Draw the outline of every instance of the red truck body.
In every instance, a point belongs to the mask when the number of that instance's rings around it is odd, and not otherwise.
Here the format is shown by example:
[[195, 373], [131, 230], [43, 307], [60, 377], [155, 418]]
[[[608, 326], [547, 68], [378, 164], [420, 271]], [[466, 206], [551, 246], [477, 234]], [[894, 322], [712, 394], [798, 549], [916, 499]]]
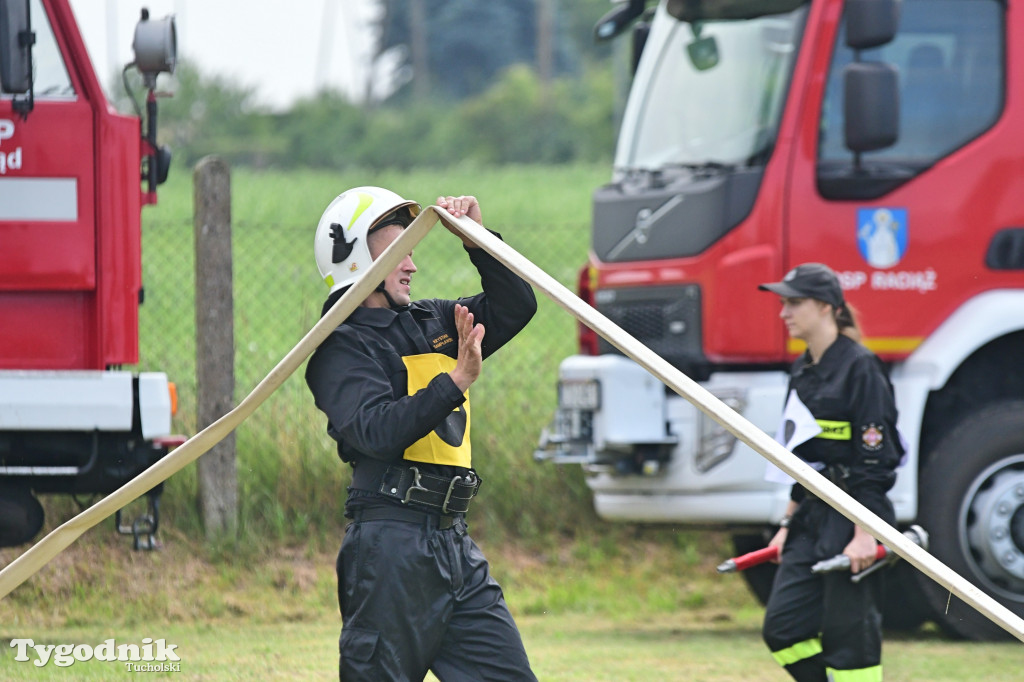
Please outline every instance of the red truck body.
[[8, 163], [0, 178], [26, 185], [23, 197], [59, 204], [62, 211], [73, 200], [74, 215], [47, 216], [43, 209], [22, 208], [21, 215], [42, 215], [36, 220], [2, 219], [3, 247], [0, 251], [0, 318], [5, 321], [0, 330], [0, 369], [100, 369], [138, 362], [138, 309], [141, 290], [141, 249], [140, 122], [137, 117], [118, 114], [109, 104], [95, 74], [68, 3], [51, 1], [45, 5], [76, 96], [72, 100], [36, 98], [33, 112], [23, 120], [12, 109], [12, 99], [0, 99], [0, 119], [7, 119], [10, 135], [0, 141], [0, 151], [18, 160], [17, 168]]
[[[627, 0], [600, 21], [596, 34], [606, 38], [634, 23], [634, 53], [641, 52], [624, 114], [611, 182], [595, 190], [590, 257], [580, 274], [580, 294], [618, 326], [697, 381], [756, 426], [774, 435], [785, 399], [789, 365], [803, 348], [788, 338], [775, 297], [757, 290], [803, 262], [824, 262], [835, 270], [862, 326], [864, 344], [885, 361], [893, 383], [907, 458], [890, 493], [900, 526], [918, 523], [930, 534], [933, 554], [1018, 613], [1024, 613], [1024, 280], [1024, 37], [1024, 16], [1019, 5], [991, 0], [661, 0], [649, 9], [645, 0]], [[583, 465], [598, 513], [609, 520], [729, 527], [741, 552], [764, 545], [787, 503], [789, 487], [766, 470], [763, 458], [589, 330], [581, 329], [579, 353], [563, 360], [559, 370], [559, 407], [535, 454], [536, 459]], [[903, 566], [893, 570], [897, 585], [888, 623], [911, 627], [931, 618], [955, 635], [983, 639], [1004, 634], [969, 609], [956, 607], [933, 582]], [[760, 599], [771, 590], [771, 568], [743, 572]]]
[[[862, 317], [866, 344], [885, 360], [905, 359], [964, 302], [987, 290], [1024, 287], [1022, 271], [986, 267], [986, 255], [998, 230], [1024, 226], [1024, 157], [1024, 109], [1014, 88], [1007, 89], [1005, 106], [992, 126], [957, 150], [938, 159], [929, 170], [874, 201], [835, 201], [821, 196], [816, 181], [819, 127], [834, 44], [841, 39], [842, 2], [812, 3], [807, 18], [803, 49], [795, 64], [791, 82], [800, 84], [789, 92], [775, 146], [778, 151], [766, 165], [757, 198], [748, 216], [709, 248], [690, 257], [612, 262], [591, 258], [590, 267], [598, 289], [687, 284], [699, 284], [702, 297], [703, 352], [712, 364], [737, 364], [787, 361], [795, 354], [775, 313], [756, 292], [757, 284], [776, 280], [790, 268], [805, 261], [825, 261], [842, 276], [846, 296], [853, 306], [868, 313]], [[857, 212], [872, 207], [913, 207], [903, 255], [896, 267], [885, 270], [870, 269], [859, 249]], [[1015, 83], [1024, 71], [1024, 41], [1007, 41], [1005, 81]], [[1019, 14], [1012, 5], [1007, 12], [1011, 35], [1024, 33]]]
[[[42, 524], [42, 510], [34, 495], [47, 492], [108, 493], [164, 455], [173, 439], [168, 439], [174, 400], [173, 387], [161, 372], [133, 373], [119, 369], [139, 362], [139, 306], [142, 300], [141, 245], [141, 207], [155, 201], [156, 169], [166, 170], [170, 153], [155, 146], [155, 101], [151, 92], [157, 73], [173, 69], [175, 46], [173, 18], [150, 22], [145, 9], [135, 37], [136, 67], [149, 85], [149, 129], [144, 137], [140, 116], [118, 114], [103, 92], [67, 0], [11, 0], [0, 4], [0, 256], [0, 512], [0, 545], [18, 544], [32, 537]], [[156, 526], [155, 492], [151, 500], [154, 506], [141, 534], [150, 542]], [[143, 169], [150, 183], [142, 187]]]

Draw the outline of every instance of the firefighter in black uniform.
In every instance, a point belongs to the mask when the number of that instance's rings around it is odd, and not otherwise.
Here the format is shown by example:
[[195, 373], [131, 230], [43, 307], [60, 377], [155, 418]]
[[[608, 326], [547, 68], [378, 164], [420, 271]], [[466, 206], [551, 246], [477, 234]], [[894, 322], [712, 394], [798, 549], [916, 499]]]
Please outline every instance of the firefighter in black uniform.
[[[895, 482], [895, 469], [903, 453], [896, 427], [897, 414], [892, 387], [878, 358], [859, 342], [860, 332], [834, 271], [821, 263], [804, 263], [789, 272], [782, 281], [758, 287], [781, 296], [782, 316], [791, 337], [805, 341], [808, 349], [793, 363], [787, 394], [786, 418], [799, 420], [804, 415], [803, 433], [814, 435], [790, 446], [793, 452], [816, 467], [847, 493], [890, 524], [895, 522], [894, 508], [886, 493]], [[812, 574], [811, 565], [842, 553], [849, 557], [853, 574], [865, 569], [875, 561], [877, 544], [872, 536], [795, 482], [785, 516], [771, 544], [781, 547], [781, 559], [764, 619], [763, 636], [776, 661], [799, 682], [877, 682], [883, 679], [881, 667], [883, 575], [879, 570], [854, 584], [846, 572]], [[792, 421], [786, 425], [790, 433], [799, 430]]]
[[[430, 669], [441, 681], [498, 680], [535, 680], [517, 628], [483, 554], [468, 534], [464, 515], [481, 484], [471, 462], [470, 437], [471, 411], [467, 391], [487, 358], [523, 328], [536, 311], [536, 300], [529, 285], [482, 249], [464, 239], [464, 245], [481, 277], [483, 293], [457, 300], [410, 300], [410, 281], [416, 270], [411, 253], [316, 351], [307, 365], [306, 380], [318, 407], [328, 416], [328, 433], [337, 441], [339, 457], [354, 468], [345, 511], [351, 519], [337, 561], [339, 602], [343, 623], [340, 641], [339, 675], [342, 680], [422, 680]], [[417, 215], [421, 206], [380, 187], [358, 187], [340, 194], [327, 208], [317, 228], [315, 250], [319, 271], [331, 288], [324, 313]], [[439, 197], [437, 204], [455, 215], [482, 221], [475, 197]]]

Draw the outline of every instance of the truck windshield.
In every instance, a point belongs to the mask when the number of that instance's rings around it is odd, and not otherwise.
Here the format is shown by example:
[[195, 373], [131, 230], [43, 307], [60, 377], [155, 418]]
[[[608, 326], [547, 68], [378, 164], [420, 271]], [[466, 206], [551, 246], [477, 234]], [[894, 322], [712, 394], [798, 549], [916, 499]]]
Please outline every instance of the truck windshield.
[[744, 20], [714, 21], [688, 23], [673, 19], [661, 5], [656, 12], [624, 114], [614, 162], [618, 174], [636, 170], [655, 170], [673, 166], [707, 168], [719, 166], [763, 165], [771, 153], [807, 9], [807, 4], [788, 12]]
[[33, 0], [31, 11], [33, 29], [36, 35], [36, 43], [33, 49], [34, 77], [35, 98], [64, 98], [74, 96], [75, 92], [70, 80], [66, 66], [47, 16], [38, 0]]

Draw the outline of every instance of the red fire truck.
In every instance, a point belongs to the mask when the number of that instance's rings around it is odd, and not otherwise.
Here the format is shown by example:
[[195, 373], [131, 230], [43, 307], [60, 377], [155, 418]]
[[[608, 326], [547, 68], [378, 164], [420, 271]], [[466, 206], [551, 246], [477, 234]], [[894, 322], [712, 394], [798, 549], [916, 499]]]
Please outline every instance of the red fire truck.
[[[801, 349], [788, 340], [774, 300], [756, 290], [804, 261], [825, 262], [838, 272], [848, 299], [861, 312], [866, 344], [889, 365], [900, 413], [899, 427], [910, 452], [891, 494], [902, 527], [916, 522], [928, 530], [932, 554], [1017, 613], [1024, 614], [1024, 98], [1019, 97], [1024, 54], [1024, 13], [1018, 4], [995, 0], [664, 0], [649, 8], [643, 0], [628, 0], [597, 25], [597, 37], [610, 37], [632, 25], [637, 65], [618, 140], [612, 181], [594, 192], [591, 255], [580, 275], [579, 293], [598, 310], [772, 435], [781, 416], [789, 363]], [[741, 551], [764, 545], [786, 504], [788, 486], [767, 479], [765, 460], [589, 330], [581, 330], [580, 353], [564, 360], [559, 369], [559, 410], [541, 438], [537, 458], [583, 465], [598, 513], [608, 519], [731, 528]], [[910, 628], [930, 618], [954, 635], [982, 639], [1004, 633], [905, 562], [891, 572], [889, 624]], [[773, 567], [745, 575], [759, 597], [767, 598]]]
[[[138, 307], [142, 300], [140, 226], [142, 204], [156, 203], [155, 186], [166, 177], [170, 152], [156, 145], [155, 81], [158, 74], [174, 70], [176, 37], [173, 19], [151, 20], [144, 9], [134, 37], [135, 66], [148, 88], [147, 129], [142, 135], [141, 116], [118, 115], [103, 93], [67, 0], [0, 0], [0, 547], [31, 541], [43, 524], [43, 510], [36, 496], [42, 493], [96, 494], [109, 493], [162, 457], [173, 443], [170, 433], [175, 394], [164, 373], [134, 373], [118, 368], [138, 362]], [[151, 547], [158, 522], [159, 489], [149, 495], [149, 510], [133, 522], [118, 521], [118, 528], [135, 536], [136, 546]]]

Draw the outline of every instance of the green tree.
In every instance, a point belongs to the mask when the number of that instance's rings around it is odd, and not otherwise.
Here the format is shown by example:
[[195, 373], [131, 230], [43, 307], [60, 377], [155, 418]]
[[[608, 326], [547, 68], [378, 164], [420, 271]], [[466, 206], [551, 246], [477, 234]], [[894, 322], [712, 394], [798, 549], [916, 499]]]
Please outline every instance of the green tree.
[[472, 158], [484, 163], [564, 163], [575, 160], [597, 160], [610, 157], [614, 140], [612, 124], [611, 78], [607, 70], [589, 69], [582, 78], [561, 78], [548, 85], [543, 84], [531, 69], [521, 65], [509, 68], [487, 92], [463, 103], [458, 112], [464, 147]]
[[[176, 159], [190, 166], [207, 154], [219, 154], [231, 162], [255, 166], [271, 164], [284, 148], [283, 142], [275, 134], [275, 117], [258, 103], [255, 87], [243, 85], [230, 78], [204, 75], [196, 65], [186, 59], [178, 63], [172, 80], [162, 82], [158, 90], [172, 92], [170, 97], [159, 97], [158, 136], [159, 143], [169, 145]], [[117, 106], [122, 111], [134, 106], [144, 107], [145, 91], [137, 75], [129, 73], [130, 95], [119, 82], [117, 90]]]
[[325, 168], [342, 168], [359, 165], [361, 153], [358, 148], [367, 134], [370, 121], [365, 110], [354, 105], [337, 92], [324, 91], [312, 98], [298, 101], [292, 108], [281, 116], [278, 132], [285, 145], [285, 152], [279, 160], [280, 165], [302, 165]]
[[[486, 164], [527, 163], [559, 163], [610, 158], [613, 141], [611, 70], [598, 63], [586, 63], [576, 75], [542, 82], [531, 66], [522, 63], [493, 75], [479, 95], [463, 100], [429, 99], [415, 102], [399, 99], [373, 107], [354, 104], [338, 92], [326, 91], [299, 101], [284, 113], [273, 113], [256, 100], [255, 89], [221, 77], [204, 75], [193, 63], [182, 62], [173, 80], [162, 84], [160, 89], [173, 92], [173, 98], [160, 97], [159, 142], [170, 146], [176, 163], [190, 166], [207, 154], [218, 154], [232, 164], [253, 167], [285, 167], [403, 169], [468, 161]], [[123, 111], [131, 107], [122, 89], [118, 103]], [[130, 85], [138, 98], [146, 95], [139, 82]]]
[[[578, 75], [586, 61], [607, 59], [610, 53], [607, 45], [595, 43], [592, 36], [593, 24], [610, 6], [606, 0], [439, 0], [379, 0], [383, 10], [379, 23], [378, 56], [390, 51], [401, 55], [400, 64], [415, 79], [426, 78], [432, 91], [450, 97], [465, 98], [481, 93], [493, 83], [502, 71], [515, 64], [536, 64], [538, 60], [538, 38], [544, 33], [538, 23], [539, 2], [548, 2], [551, 9], [551, 76]], [[408, 84], [398, 92], [399, 98], [407, 97], [413, 85]], [[425, 36], [427, 40], [417, 43], [417, 36]], [[426, 53], [417, 55], [420, 45]], [[422, 15], [422, 25], [414, 23]]]

